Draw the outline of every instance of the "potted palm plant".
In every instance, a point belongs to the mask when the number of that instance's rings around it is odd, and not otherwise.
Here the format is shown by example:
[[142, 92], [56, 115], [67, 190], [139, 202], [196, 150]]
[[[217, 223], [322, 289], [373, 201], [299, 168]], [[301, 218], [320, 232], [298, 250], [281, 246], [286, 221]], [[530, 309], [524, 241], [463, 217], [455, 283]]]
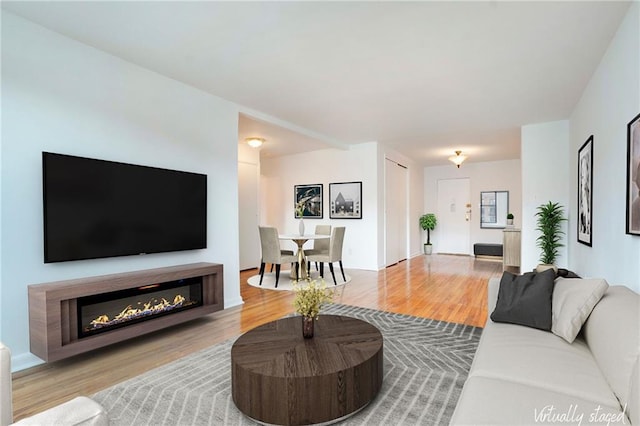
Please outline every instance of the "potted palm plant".
[[557, 267], [554, 264], [559, 253], [558, 249], [564, 246], [561, 242], [561, 238], [564, 233], [561, 228], [562, 222], [566, 220], [563, 215], [563, 207], [559, 204], [550, 202], [538, 206], [536, 215], [537, 217], [537, 226], [536, 230], [542, 233], [537, 239], [537, 245], [541, 250], [540, 265], [536, 268], [538, 272], [551, 268], [557, 271]]
[[427, 231], [427, 241], [424, 245], [424, 253], [428, 255], [432, 254], [432, 245], [430, 241], [430, 231], [434, 230], [437, 223], [437, 219], [434, 213], [428, 213], [421, 216], [419, 220], [420, 225], [422, 229]]

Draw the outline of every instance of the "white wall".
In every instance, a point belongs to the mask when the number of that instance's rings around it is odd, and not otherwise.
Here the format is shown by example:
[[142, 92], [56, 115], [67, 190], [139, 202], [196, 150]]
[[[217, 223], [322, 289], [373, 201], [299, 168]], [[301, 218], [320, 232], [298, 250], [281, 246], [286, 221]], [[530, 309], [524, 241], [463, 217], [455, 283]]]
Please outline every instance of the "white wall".
[[[569, 124], [567, 120], [536, 124], [523, 126], [521, 132], [522, 182], [522, 199], [521, 272], [532, 271], [539, 263], [541, 253], [536, 244], [536, 240], [539, 234], [536, 230], [536, 214], [538, 206], [552, 201], [563, 206], [565, 218], [571, 218], [568, 183], [569, 179]], [[558, 267], [567, 268], [567, 235], [565, 234], [562, 243], [566, 246], [559, 248], [559, 255], [556, 261]], [[567, 233], [567, 222], [563, 222], [562, 230]]]
[[[465, 163], [458, 169], [453, 165], [428, 167], [424, 168], [424, 213], [430, 212], [437, 213], [437, 189], [439, 180], [446, 179], [469, 178], [472, 208], [470, 237], [471, 241], [470, 249], [472, 253], [474, 243], [502, 243], [502, 229], [484, 229], [480, 227], [480, 191], [509, 191], [509, 211], [515, 215], [514, 223], [515, 227], [519, 227], [522, 219], [521, 208], [522, 196], [520, 160], [506, 160], [493, 162]], [[445, 237], [439, 235], [438, 226], [431, 233], [431, 238], [434, 248], [434, 252], [438, 252], [438, 239]], [[422, 240], [426, 241], [426, 231]]]
[[[316, 224], [327, 224], [347, 227], [343, 250], [343, 263], [345, 268], [379, 270], [384, 268], [384, 159], [389, 158], [408, 167], [408, 201], [409, 221], [407, 252], [408, 257], [419, 254], [421, 249], [421, 238], [417, 220], [421, 214], [423, 204], [422, 171], [413, 161], [389, 148], [375, 142], [371, 142], [351, 146], [349, 150], [329, 149], [282, 157], [261, 160], [261, 224], [278, 227], [280, 232], [297, 233], [298, 221], [294, 219], [293, 204], [293, 189], [295, 184], [323, 184], [323, 219], [304, 219], [307, 232], [314, 229]], [[329, 219], [329, 183], [363, 181], [362, 219]], [[291, 248], [295, 248], [291, 242]]]
[[640, 3], [634, 2], [617, 32], [570, 118], [570, 203], [572, 211], [577, 212], [577, 158], [578, 150], [590, 135], [594, 136], [593, 198], [592, 247], [578, 243], [576, 215], [572, 217], [569, 226], [569, 263], [580, 275], [604, 277], [611, 284], [624, 284], [640, 292], [640, 237], [625, 234], [626, 197], [627, 123], [640, 112]]
[[254, 164], [259, 166], [260, 162], [260, 149], [252, 148], [247, 145], [243, 143], [238, 143], [238, 161], [250, 164]]
[[371, 236], [376, 238], [377, 244], [376, 269], [380, 270], [386, 267], [386, 249], [385, 245], [386, 231], [384, 226], [385, 220], [385, 208], [384, 197], [386, 184], [384, 171], [386, 167], [385, 151], [385, 147], [376, 142], [375, 147], [376, 169], [378, 172], [376, 175], [376, 184], [379, 201], [375, 207], [377, 216], [379, 219], [376, 229], [371, 229]]
[[[298, 221], [294, 217], [294, 185], [303, 184], [323, 184], [323, 219], [304, 219], [307, 234], [312, 232], [317, 224], [328, 224], [332, 226], [345, 226], [346, 230], [343, 249], [343, 263], [345, 268], [377, 270], [378, 266], [376, 262], [379, 241], [374, 236], [380, 219], [375, 208], [381, 199], [378, 194], [376, 161], [377, 151], [377, 143], [366, 143], [353, 146], [350, 150], [329, 149], [269, 159], [261, 159], [261, 199], [267, 204], [262, 206], [265, 211], [264, 221], [261, 225], [276, 226], [281, 233], [298, 233]], [[362, 181], [362, 219], [329, 219], [329, 183]], [[290, 241], [291, 249], [295, 249], [295, 245]]]
[[[204, 261], [225, 264], [225, 307], [241, 303], [238, 272], [237, 128], [238, 110], [235, 105], [139, 67], [57, 34], [3, 11], [2, 16], [2, 97], [1, 197], [2, 201], [1, 244], [2, 248], [0, 289], [1, 293], [0, 339], [13, 350], [15, 370], [40, 362], [29, 351], [27, 288], [30, 284]], [[43, 150], [88, 157], [204, 173], [208, 175], [208, 248], [203, 250], [47, 264], [43, 264], [43, 236], [41, 154]]]
[[419, 224], [419, 219], [424, 213], [424, 169], [414, 164], [409, 169], [409, 253], [411, 257], [423, 254], [423, 249], [422, 230]]
[[260, 244], [259, 233], [257, 227], [260, 222], [260, 148], [252, 148], [242, 141], [238, 145], [238, 151], [239, 171], [238, 176], [239, 194], [252, 194], [248, 197], [244, 197], [240, 196], [239, 203], [239, 265], [241, 270], [254, 267], [259, 265], [260, 253]]

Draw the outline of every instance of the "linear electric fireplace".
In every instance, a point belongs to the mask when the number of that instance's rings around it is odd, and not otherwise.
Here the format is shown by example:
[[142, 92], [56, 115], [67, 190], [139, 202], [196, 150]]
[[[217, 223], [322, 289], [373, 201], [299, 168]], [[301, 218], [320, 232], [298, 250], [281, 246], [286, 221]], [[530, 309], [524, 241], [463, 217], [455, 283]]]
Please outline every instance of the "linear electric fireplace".
[[78, 332], [78, 337], [82, 338], [139, 322], [197, 307], [202, 305], [202, 276], [186, 279], [156, 284], [151, 284], [124, 290], [77, 298]]
[[48, 362], [65, 358], [129, 339], [207, 315], [224, 309], [223, 265], [211, 263], [196, 263], [160, 268], [32, 285], [28, 287], [29, 301], [30, 348], [32, 353]]

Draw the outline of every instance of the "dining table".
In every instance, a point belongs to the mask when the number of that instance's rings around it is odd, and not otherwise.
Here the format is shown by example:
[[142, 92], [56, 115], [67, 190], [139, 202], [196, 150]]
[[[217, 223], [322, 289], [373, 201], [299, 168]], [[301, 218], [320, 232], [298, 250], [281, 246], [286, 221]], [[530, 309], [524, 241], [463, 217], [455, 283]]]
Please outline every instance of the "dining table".
[[[299, 268], [299, 273], [298, 280], [307, 280], [310, 276], [308, 271], [306, 258], [303, 247], [306, 242], [310, 240], [322, 239], [326, 239], [330, 238], [330, 235], [316, 234], [307, 234], [303, 235], [297, 234], [279, 234], [279, 240], [290, 240], [297, 244], [298, 249], [297, 253]], [[293, 280], [296, 278], [295, 270], [292, 269], [290, 276]]]

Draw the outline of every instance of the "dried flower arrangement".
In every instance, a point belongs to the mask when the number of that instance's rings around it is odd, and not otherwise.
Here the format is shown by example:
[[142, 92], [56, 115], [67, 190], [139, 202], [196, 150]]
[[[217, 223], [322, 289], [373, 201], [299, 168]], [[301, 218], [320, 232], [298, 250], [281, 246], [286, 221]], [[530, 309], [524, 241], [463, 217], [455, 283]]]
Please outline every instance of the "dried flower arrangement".
[[333, 292], [327, 289], [326, 283], [323, 281], [319, 284], [314, 280], [308, 280], [303, 286], [298, 283], [293, 285], [296, 295], [293, 304], [297, 313], [305, 317], [317, 319], [321, 308], [325, 304], [333, 301]]

